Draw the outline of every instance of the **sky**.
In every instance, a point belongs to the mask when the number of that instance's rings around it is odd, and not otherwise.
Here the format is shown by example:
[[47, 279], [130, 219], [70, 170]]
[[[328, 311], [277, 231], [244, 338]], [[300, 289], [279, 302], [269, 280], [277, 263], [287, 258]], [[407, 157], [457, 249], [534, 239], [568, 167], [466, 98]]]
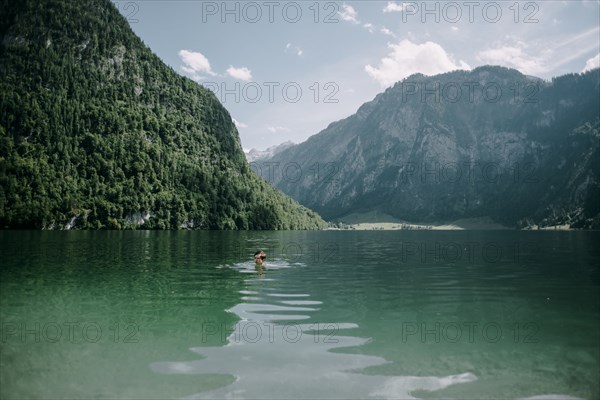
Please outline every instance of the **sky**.
[[525, 74], [547, 79], [568, 73], [585, 71], [600, 66], [600, 0], [542, 1], [333, 1], [258, 1], [138, 0], [134, 1], [113, 1], [135, 32], [153, 52], [180, 74], [213, 91], [230, 113], [238, 129], [244, 150], [262, 149], [288, 141], [300, 143], [336, 121], [352, 115], [359, 107], [396, 82], [416, 73], [431, 75], [459, 69], [467, 70], [489, 64], [514, 68]]

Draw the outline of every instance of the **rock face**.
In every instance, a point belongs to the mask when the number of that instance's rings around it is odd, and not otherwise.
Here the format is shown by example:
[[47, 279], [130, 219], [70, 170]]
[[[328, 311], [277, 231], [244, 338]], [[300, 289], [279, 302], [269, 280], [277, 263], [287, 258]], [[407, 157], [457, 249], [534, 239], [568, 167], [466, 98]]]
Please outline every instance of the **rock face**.
[[360, 107], [356, 114], [332, 124], [306, 141], [262, 161], [262, 175], [283, 191], [328, 219], [333, 220], [355, 213], [378, 211], [406, 221], [421, 222], [449, 221], [464, 218], [490, 217], [495, 221], [514, 227], [567, 224], [573, 227], [599, 227], [600, 163], [599, 70], [558, 77], [549, 82], [501, 67], [486, 66], [469, 71], [459, 71], [428, 77], [417, 74], [399, 82]]

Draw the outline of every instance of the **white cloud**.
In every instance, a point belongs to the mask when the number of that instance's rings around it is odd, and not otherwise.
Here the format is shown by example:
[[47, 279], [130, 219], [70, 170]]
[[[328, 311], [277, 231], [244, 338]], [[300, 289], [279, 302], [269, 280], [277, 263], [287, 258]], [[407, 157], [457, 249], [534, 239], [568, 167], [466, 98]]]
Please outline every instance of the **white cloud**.
[[359, 22], [357, 18], [357, 13], [352, 6], [348, 5], [344, 3], [342, 6], [342, 11], [338, 11], [338, 13], [342, 19], [342, 20], [358, 24]]
[[373, 24], [369, 23], [366, 23], [362, 26], [370, 32], [368, 33], [372, 33], [374, 32], [374, 28]]
[[274, 134], [281, 132], [289, 132], [290, 130], [289, 128], [280, 126], [275, 126], [267, 125], [266, 129], [270, 132]]
[[597, 7], [600, 5], [600, 1], [598, 0], [583, 0], [582, 3], [584, 7], [593, 8]]
[[235, 125], [238, 129], [247, 128], [248, 126], [246, 124], [239, 121], [234, 118], [232, 118], [232, 120]]
[[227, 74], [232, 77], [243, 81], [249, 81], [252, 79], [252, 75], [250, 70], [246, 67], [236, 68], [232, 66], [230, 66], [226, 71]]
[[600, 27], [595, 27], [574, 36], [570, 35], [564, 40], [555, 44], [551, 51], [545, 52], [547, 56], [547, 63], [550, 67], [549, 70], [553, 70], [565, 64], [583, 57], [598, 49], [598, 36], [600, 32]]
[[593, 57], [587, 60], [586, 64], [582, 71], [583, 72], [585, 72], [600, 67], [600, 53]]
[[403, 4], [398, 4], [392, 1], [388, 1], [387, 5], [386, 6], [383, 10], [384, 13], [391, 12], [401, 12], [405, 9], [405, 5], [402, 3]]
[[303, 55], [303, 51], [300, 47], [296, 46], [293, 46], [292, 43], [287, 43], [286, 45], [285, 52], [287, 53], [292, 47], [292, 45], [297, 56], [301, 56]]
[[390, 30], [386, 27], [385, 26], [381, 28], [380, 31], [382, 33], [389, 36], [396, 37], [396, 35]]
[[190, 76], [190, 80], [191, 79], [198, 83], [202, 83], [200, 82], [206, 78], [207, 77], [202, 76], [192, 72]]
[[530, 55], [526, 52], [527, 45], [522, 42], [518, 42], [513, 45], [507, 45], [499, 46], [495, 48], [482, 51], [478, 54], [477, 58], [485, 64], [500, 65], [516, 69], [525, 74], [534, 75], [540, 74], [547, 71], [543, 58]]
[[452, 25], [451, 30], [455, 32], [459, 31], [459, 28], [455, 26], [453, 26]]
[[202, 53], [185, 50], [180, 50], [178, 54], [182, 61], [184, 65], [181, 66], [181, 69], [191, 75], [196, 81], [203, 78], [197, 74], [202, 73], [214, 76], [218, 75], [212, 71], [210, 64], [208, 60]]
[[597, 51], [599, 27], [595, 27], [574, 35], [564, 36], [563, 40], [555, 39], [551, 42], [522, 41], [508, 35], [506, 43], [496, 43], [494, 47], [478, 53], [477, 59], [483, 63], [501, 65], [514, 68], [525, 74], [541, 76], [550, 73], [567, 64], [583, 58], [593, 51]]
[[438, 44], [430, 41], [421, 44], [417, 44], [405, 39], [396, 44], [388, 44], [391, 50], [387, 57], [382, 58], [378, 67], [374, 67], [370, 65], [365, 65], [365, 72], [379, 82], [382, 87], [388, 86], [414, 73], [422, 73], [426, 75], [433, 75], [459, 69], [470, 69], [471, 67], [463, 61], [455, 62], [451, 56]]

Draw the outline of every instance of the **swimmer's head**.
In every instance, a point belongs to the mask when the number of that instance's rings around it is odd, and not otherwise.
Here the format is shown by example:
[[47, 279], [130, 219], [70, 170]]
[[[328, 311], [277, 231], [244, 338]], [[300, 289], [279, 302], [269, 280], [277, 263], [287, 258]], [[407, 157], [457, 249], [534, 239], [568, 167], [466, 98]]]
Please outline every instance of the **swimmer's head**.
[[264, 261], [266, 258], [266, 254], [265, 252], [261, 250], [257, 250], [254, 255], [255, 263], [260, 265], [264, 263]]

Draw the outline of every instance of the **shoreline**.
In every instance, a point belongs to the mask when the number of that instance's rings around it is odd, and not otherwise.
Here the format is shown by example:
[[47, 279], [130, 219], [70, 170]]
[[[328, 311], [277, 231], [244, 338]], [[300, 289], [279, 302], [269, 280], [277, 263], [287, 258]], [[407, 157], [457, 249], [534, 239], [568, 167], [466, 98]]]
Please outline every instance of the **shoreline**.
[[424, 223], [394, 222], [362, 222], [350, 224], [344, 224], [344, 226], [339, 228], [331, 227], [325, 229], [328, 230], [419, 230], [450, 231], [463, 230], [488, 230], [543, 231], [574, 231], [579, 229], [573, 229], [567, 224], [543, 227], [536, 225], [524, 228], [513, 228], [494, 222], [488, 218], [463, 219], [447, 223]]

